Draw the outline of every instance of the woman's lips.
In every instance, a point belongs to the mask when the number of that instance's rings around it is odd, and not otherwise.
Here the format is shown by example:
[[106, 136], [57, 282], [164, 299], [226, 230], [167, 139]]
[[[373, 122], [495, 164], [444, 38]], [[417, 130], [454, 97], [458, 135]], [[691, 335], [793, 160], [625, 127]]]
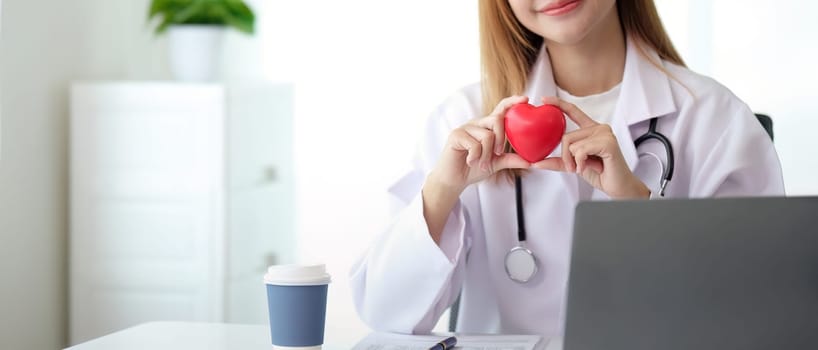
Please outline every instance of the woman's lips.
[[541, 10], [539, 12], [549, 16], [556, 16], [566, 14], [574, 9], [580, 4], [580, 0], [570, 0], [566, 1], [558, 1], [554, 3], [547, 6]]

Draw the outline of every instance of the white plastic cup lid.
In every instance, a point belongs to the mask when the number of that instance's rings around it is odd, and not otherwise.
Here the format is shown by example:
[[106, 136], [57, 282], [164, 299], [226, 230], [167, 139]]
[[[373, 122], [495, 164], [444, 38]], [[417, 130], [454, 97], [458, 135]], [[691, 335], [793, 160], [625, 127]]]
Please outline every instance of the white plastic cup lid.
[[301, 265], [292, 264], [288, 265], [274, 265], [269, 267], [263, 281], [267, 284], [287, 286], [295, 286], [318, 285], [329, 284], [331, 281], [331, 277], [326, 271], [325, 264]]

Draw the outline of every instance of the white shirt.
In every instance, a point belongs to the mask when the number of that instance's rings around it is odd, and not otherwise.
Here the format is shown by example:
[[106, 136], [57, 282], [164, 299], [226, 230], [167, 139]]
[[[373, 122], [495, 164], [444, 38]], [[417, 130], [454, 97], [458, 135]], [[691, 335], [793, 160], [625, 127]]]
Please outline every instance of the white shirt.
[[[391, 225], [384, 229], [351, 269], [351, 285], [355, 305], [362, 320], [375, 330], [405, 333], [424, 333], [430, 331], [444, 311], [461, 295], [458, 331], [469, 333], [497, 333], [538, 334], [547, 338], [562, 335], [575, 205], [581, 200], [577, 174], [532, 169], [524, 178], [524, 208], [528, 231], [527, 246], [540, 260], [540, 272], [525, 285], [510, 281], [504, 270], [504, 257], [517, 243], [513, 184], [502, 181], [483, 181], [464, 190], [445, 224], [439, 246], [431, 239], [423, 214], [421, 189], [428, 173], [434, 168], [451, 131], [472, 119], [483, 117], [480, 86], [475, 84], [458, 91], [435, 110], [428, 120], [416, 154], [406, 171], [389, 189], [389, 193], [400, 206]], [[652, 50], [643, 56], [632, 40], [628, 40], [625, 68], [619, 96], [610, 125], [617, 138], [622, 155], [631, 171], [656, 193], [661, 174], [639, 157], [633, 140], [647, 130], [649, 119], [658, 118], [657, 129], [668, 137], [675, 150], [676, 160], [674, 176], [666, 192], [666, 197], [677, 198], [762, 195], [780, 195], [784, 193], [780, 164], [772, 142], [747, 105], [716, 81], [662, 60]], [[532, 70], [525, 94], [534, 102], [557, 94], [549, 59], [543, 48]], [[655, 142], [645, 142], [638, 151], [664, 154], [664, 149]], [[595, 189], [590, 196], [593, 200], [607, 200], [608, 196]], [[666, 72], [653, 65], [660, 64]]]
[[[601, 124], [610, 124], [613, 116], [620, 93], [621, 83], [606, 91], [598, 94], [578, 97], [572, 95], [558, 86], [556, 86], [558, 97], [566, 101], [575, 105], [592, 119]], [[590, 200], [593, 192], [592, 186], [584, 181], [578, 181], [578, 189], [581, 200]]]
[[559, 98], [575, 105], [598, 123], [603, 124], [610, 124], [613, 116], [620, 93], [621, 83], [606, 91], [598, 94], [578, 97], [572, 95], [558, 86], [556, 86], [557, 94]]

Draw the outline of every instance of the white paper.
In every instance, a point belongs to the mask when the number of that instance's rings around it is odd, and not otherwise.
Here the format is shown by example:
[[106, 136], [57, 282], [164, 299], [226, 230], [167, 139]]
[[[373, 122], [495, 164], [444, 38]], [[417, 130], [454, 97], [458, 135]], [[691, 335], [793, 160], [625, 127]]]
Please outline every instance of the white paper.
[[[455, 335], [458, 341], [454, 349], [459, 350], [534, 350], [537, 345], [541, 340], [541, 336], [523, 335]], [[422, 336], [414, 335], [403, 335], [383, 333], [372, 333], [356, 345], [352, 350], [428, 350], [430, 347], [448, 337], [450, 335], [426, 335]]]

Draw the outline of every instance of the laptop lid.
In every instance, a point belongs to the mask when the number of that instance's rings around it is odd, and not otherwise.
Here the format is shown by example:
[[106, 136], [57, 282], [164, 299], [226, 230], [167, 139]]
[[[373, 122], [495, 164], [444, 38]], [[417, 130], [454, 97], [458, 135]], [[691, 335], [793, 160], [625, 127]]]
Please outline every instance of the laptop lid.
[[564, 350], [649, 350], [800, 349], [818, 349], [818, 197], [764, 198], [673, 200], [613, 202], [585, 202], [578, 205], [576, 212], [565, 326]]

